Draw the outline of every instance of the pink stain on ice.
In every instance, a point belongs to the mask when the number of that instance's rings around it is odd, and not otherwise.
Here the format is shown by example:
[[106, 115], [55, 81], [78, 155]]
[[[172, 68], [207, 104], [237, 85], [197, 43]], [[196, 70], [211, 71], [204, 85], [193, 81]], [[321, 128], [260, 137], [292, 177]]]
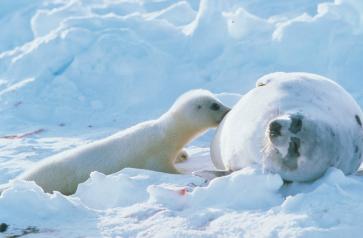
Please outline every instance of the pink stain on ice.
[[183, 188], [177, 191], [179, 195], [184, 196], [187, 194], [187, 189], [185, 188]]

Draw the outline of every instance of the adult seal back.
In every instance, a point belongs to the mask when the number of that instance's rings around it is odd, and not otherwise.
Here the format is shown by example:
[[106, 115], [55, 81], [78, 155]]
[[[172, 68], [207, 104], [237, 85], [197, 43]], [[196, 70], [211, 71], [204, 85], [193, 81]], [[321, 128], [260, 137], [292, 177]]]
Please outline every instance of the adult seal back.
[[356, 172], [362, 162], [363, 137], [362, 121], [363, 117], [361, 109], [352, 96], [336, 83], [329, 79], [318, 75], [305, 73], [280, 73], [267, 74], [258, 80], [255, 88], [246, 94], [241, 99], [224, 119], [218, 129], [211, 148], [212, 161], [217, 168], [223, 171], [235, 171], [247, 166], [259, 166], [266, 172], [278, 173], [286, 181], [311, 181], [321, 177], [329, 167], [335, 167], [341, 170], [347, 175]]

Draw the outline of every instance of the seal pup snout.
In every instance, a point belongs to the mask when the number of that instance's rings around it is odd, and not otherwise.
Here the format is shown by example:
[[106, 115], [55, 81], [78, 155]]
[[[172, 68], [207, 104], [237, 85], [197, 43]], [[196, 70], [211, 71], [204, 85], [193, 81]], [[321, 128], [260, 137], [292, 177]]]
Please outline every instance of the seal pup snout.
[[223, 105], [222, 111], [222, 115], [219, 121], [219, 123], [222, 121], [231, 110], [232, 109], [228, 107]]

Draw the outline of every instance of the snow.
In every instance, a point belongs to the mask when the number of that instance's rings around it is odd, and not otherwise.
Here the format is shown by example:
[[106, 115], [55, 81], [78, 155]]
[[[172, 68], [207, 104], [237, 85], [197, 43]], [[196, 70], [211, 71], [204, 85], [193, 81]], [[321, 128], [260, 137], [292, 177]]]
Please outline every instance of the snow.
[[361, 229], [359, 217], [363, 211], [362, 199], [363, 181], [360, 177], [347, 177], [338, 169], [330, 169], [323, 178], [311, 184], [296, 184], [284, 185], [279, 175], [264, 174], [253, 168], [246, 168], [227, 176], [217, 178], [206, 186], [201, 178], [187, 175], [171, 175], [135, 169], [126, 169], [116, 174], [107, 176], [94, 172], [89, 180], [83, 184], [74, 196], [67, 197], [57, 193], [52, 195], [44, 193], [32, 182], [16, 182], [13, 187], [5, 192], [0, 199], [0, 219], [11, 224], [8, 234], [17, 234], [18, 230], [13, 227], [37, 226], [40, 237], [51, 237], [78, 236], [97, 237], [101, 236], [112, 237], [158, 236], [165, 237], [208, 237], [213, 236], [232, 237], [236, 236], [257, 237], [309, 237], [313, 236], [326, 237], [359, 236]]
[[[255, 85], [256, 79], [265, 74], [278, 71], [318, 73], [340, 83], [362, 106], [363, 97], [361, 76], [363, 72], [363, 3], [359, 0], [300, 0], [294, 1], [270, 0], [188, 0], [184, 1], [168, 0], [33, 0], [1, 0], [0, 8], [0, 183], [5, 183], [45, 157], [106, 136], [144, 120], [158, 117], [169, 108], [178, 96], [189, 89], [202, 88], [211, 90], [225, 103], [230, 106]], [[363, 180], [356, 176], [346, 176], [337, 169], [331, 169], [320, 179], [313, 183], [283, 185], [278, 175], [263, 174], [256, 168], [247, 168], [224, 177], [218, 178], [207, 184], [199, 178], [191, 175], [170, 175], [150, 171], [127, 169], [113, 175], [105, 176], [96, 172], [82, 185], [74, 196], [66, 197], [58, 193], [47, 194], [31, 182], [14, 181], [14, 186], [0, 196], [0, 223], [10, 224], [3, 236], [30, 233], [34, 237], [137, 237], [355, 237], [359, 237], [363, 230], [358, 218], [363, 215]], [[186, 147], [191, 159], [178, 165], [181, 171], [190, 174], [192, 170], [213, 169], [209, 155], [209, 145], [213, 136], [213, 130]]]

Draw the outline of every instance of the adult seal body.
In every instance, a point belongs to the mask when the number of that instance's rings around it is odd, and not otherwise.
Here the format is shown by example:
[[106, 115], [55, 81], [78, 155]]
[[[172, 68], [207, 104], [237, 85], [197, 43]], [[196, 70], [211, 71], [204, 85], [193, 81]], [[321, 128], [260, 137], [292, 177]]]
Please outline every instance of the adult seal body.
[[324, 77], [318, 75], [305, 73], [274, 73], [264, 76], [258, 80], [255, 88], [242, 97], [225, 118], [219, 127], [212, 144], [211, 151], [212, 161], [217, 168], [223, 171], [233, 171], [238, 170], [246, 166], [257, 165], [267, 172], [278, 173], [285, 181], [311, 181], [320, 177], [330, 167], [335, 167], [341, 170], [347, 175], [356, 172], [362, 160], [363, 141], [362, 112], [355, 100], [338, 84]]

